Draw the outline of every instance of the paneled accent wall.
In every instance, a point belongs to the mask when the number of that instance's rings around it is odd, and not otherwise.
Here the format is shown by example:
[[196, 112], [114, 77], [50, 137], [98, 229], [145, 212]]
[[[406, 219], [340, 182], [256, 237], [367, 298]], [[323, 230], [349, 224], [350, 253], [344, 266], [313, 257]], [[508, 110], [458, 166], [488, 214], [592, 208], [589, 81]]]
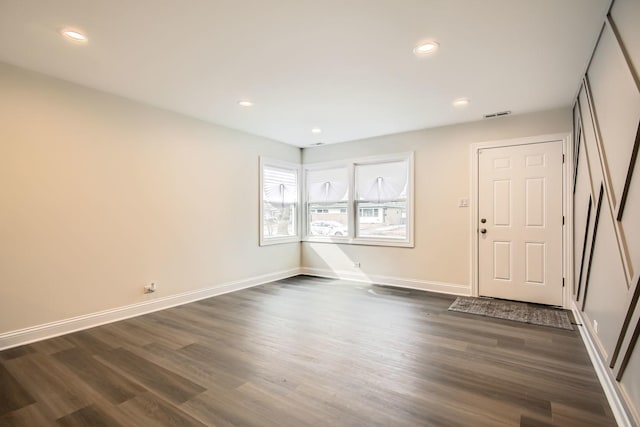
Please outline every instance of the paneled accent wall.
[[640, 196], [640, 168], [637, 159], [640, 142], [640, 29], [640, 2], [636, 0], [615, 0], [604, 23], [600, 37], [582, 82], [574, 107], [574, 267], [573, 293], [577, 308], [581, 310], [591, 336], [599, 348], [601, 356], [620, 386], [620, 391], [637, 420], [640, 407], [640, 350], [637, 343], [640, 332]]

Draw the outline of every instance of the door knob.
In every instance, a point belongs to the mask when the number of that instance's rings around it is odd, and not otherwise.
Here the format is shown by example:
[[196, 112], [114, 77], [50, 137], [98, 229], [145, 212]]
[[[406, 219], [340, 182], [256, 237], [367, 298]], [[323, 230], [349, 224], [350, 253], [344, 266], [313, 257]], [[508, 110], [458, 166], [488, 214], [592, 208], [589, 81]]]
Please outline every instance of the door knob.
[[487, 230], [486, 228], [482, 228], [481, 230], [480, 228], [480, 232], [483, 234], [486, 234]]
[[487, 222], [486, 218], [482, 218], [480, 221], [482, 222], [480, 223], [486, 223]]

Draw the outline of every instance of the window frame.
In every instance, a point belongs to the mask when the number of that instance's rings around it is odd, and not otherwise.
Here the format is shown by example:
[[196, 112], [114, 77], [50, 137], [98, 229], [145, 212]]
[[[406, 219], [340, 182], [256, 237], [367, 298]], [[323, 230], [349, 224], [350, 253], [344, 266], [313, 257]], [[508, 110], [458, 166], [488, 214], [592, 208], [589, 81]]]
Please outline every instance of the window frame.
[[[302, 219], [301, 224], [303, 228], [301, 241], [378, 246], [401, 247], [414, 247], [414, 202], [415, 196], [414, 187], [414, 152], [409, 152], [398, 153], [357, 158], [329, 162], [302, 164], [302, 170], [303, 181], [302, 188], [303, 196], [301, 201], [302, 207]], [[356, 165], [366, 165], [397, 162], [406, 160], [408, 168], [408, 184], [406, 200], [406, 237], [402, 239], [378, 237], [364, 237], [356, 235], [359, 224], [358, 211], [358, 199], [355, 174]], [[348, 235], [343, 237], [333, 236], [314, 236], [309, 234], [310, 229], [309, 216], [308, 187], [307, 172], [311, 170], [334, 169], [335, 168], [345, 167], [348, 171], [349, 186], [347, 207], [348, 227]]]
[[[331, 161], [331, 162], [314, 163], [302, 165], [303, 184], [302, 189], [303, 193], [302, 206], [302, 222], [303, 230], [302, 241], [348, 243], [353, 237], [354, 230], [350, 222], [352, 209], [351, 196], [353, 188], [352, 170], [348, 163]], [[310, 207], [308, 189], [308, 172], [315, 170], [337, 169], [338, 168], [346, 168], [348, 180], [348, 198], [346, 202], [347, 216], [348, 220], [347, 225], [348, 231], [346, 236], [322, 236], [310, 235], [309, 208]], [[313, 203], [317, 206], [322, 206], [326, 203]]]
[[[300, 164], [286, 161], [259, 156], [259, 246], [265, 246], [290, 243], [296, 243], [301, 241], [301, 222], [303, 218], [301, 206], [301, 198], [303, 181], [302, 180], [302, 169]], [[264, 171], [265, 167], [267, 168], [271, 167], [295, 171], [296, 175], [297, 190], [295, 206], [295, 235], [291, 236], [264, 237]]]

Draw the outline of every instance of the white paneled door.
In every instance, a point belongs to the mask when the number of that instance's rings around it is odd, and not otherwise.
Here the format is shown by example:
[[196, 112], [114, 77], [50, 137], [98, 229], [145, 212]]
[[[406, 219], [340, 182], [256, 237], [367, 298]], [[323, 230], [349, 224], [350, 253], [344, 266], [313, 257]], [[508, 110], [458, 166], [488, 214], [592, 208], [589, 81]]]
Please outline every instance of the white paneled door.
[[563, 209], [563, 154], [562, 141], [480, 149], [478, 157], [478, 234], [478, 263], [479, 295], [485, 296], [544, 304], [561, 306], [563, 281], [562, 263]]

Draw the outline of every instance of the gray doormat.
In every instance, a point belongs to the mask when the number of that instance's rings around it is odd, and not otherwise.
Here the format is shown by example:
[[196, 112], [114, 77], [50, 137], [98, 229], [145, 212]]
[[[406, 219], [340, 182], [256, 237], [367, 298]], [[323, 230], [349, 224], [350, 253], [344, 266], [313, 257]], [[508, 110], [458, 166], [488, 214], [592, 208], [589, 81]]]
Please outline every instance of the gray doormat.
[[448, 310], [521, 322], [564, 329], [573, 330], [570, 319], [566, 310], [550, 308], [538, 305], [509, 301], [483, 298], [465, 297], [457, 297]]

